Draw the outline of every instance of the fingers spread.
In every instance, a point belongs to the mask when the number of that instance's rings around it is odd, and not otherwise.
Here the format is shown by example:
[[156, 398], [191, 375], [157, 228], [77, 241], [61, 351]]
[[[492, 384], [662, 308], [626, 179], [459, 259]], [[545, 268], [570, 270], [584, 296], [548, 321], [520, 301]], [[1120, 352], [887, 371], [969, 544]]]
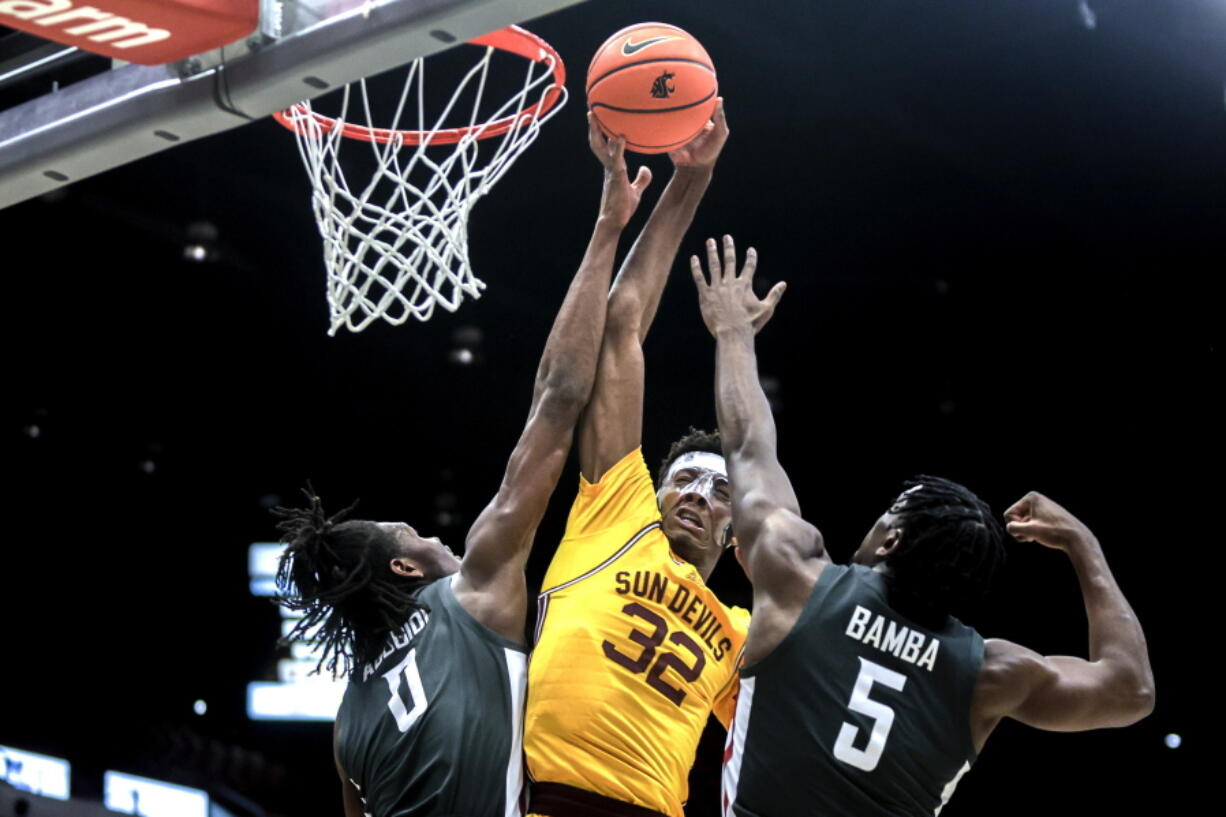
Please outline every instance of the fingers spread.
[[786, 282], [779, 282], [773, 286], [764, 300], [769, 309], [773, 310], [786, 290], [787, 286]]
[[695, 282], [700, 288], [706, 284], [705, 278], [702, 271], [701, 264], [697, 255], [691, 255], [690, 262], [691, 275]]
[[719, 256], [715, 239], [709, 238], [706, 243], [708, 267], [713, 284], [716, 280], [721, 278], [720, 269]]
[[635, 191], [641, 194], [650, 183], [653, 177], [650, 169], [646, 166], [641, 166], [638, 171], [636, 178], [633, 184]]
[[751, 282], [755, 273], [757, 264], [757, 254], [755, 249], [751, 247], [747, 252], [745, 262], [741, 272], [741, 277], [745, 278]]
[[625, 137], [619, 135], [610, 140], [610, 146], [611, 148], [610, 155], [613, 167], [624, 169]]

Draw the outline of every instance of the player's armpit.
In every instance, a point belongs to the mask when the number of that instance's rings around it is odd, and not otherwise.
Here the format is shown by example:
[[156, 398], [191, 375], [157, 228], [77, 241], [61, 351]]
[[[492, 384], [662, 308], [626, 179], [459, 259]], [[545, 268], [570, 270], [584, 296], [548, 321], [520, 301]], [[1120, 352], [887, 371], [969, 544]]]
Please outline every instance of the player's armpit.
[[1147, 716], [1153, 710], [1153, 688], [1129, 670], [1127, 663], [1105, 656], [1095, 661], [1067, 656], [1043, 656], [1025, 647], [999, 639], [985, 641], [985, 652], [972, 711], [978, 727], [1009, 717], [1036, 728], [1054, 731], [1081, 731], [1100, 728], [1127, 726]]

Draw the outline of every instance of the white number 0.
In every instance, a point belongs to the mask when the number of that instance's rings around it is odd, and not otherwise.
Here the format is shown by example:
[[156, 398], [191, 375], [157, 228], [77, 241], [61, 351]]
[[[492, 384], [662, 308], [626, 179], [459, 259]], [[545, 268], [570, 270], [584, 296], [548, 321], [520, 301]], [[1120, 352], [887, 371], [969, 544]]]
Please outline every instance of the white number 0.
[[[427, 701], [419, 671], [416, 662], [415, 649], [411, 649], [400, 663], [383, 675], [391, 691], [388, 706], [396, 721], [399, 731], [406, 733], [427, 709]], [[411, 710], [406, 709], [404, 701], [399, 693], [402, 675], [408, 686], [409, 698], [413, 705]]]
[[832, 753], [837, 759], [865, 771], [873, 771], [879, 763], [895, 714], [893, 709], [868, 697], [874, 681], [901, 692], [906, 682], [905, 676], [860, 657], [861, 669], [854, 685], [848, 709], [869, 716], [875, 721], [865, 749], [857, 749], [852, 744], [859, 731], [857, 727], [845, 721], [842, 725]]

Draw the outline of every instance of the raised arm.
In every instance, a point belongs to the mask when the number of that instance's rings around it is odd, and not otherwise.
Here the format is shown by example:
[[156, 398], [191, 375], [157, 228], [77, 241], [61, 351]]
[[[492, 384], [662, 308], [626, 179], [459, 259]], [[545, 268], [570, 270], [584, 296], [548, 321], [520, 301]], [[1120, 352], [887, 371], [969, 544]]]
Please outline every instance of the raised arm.
[[579, 427], [579, 455], [582, 474], [593, 483], [641, 442], [645, 365], [641, 346], [652, 323], [671, 267], [681, 241], [712, 178], [713, 167], [729, 133], [721, 99], [705, 132], [685, 147], [670, 154], [676, 169], [618, 274], [609, 297], [608, 314], [592, 398]]
[[798, 500], [777, 455], [776, 430], [769, 404], [759, 381], [754, 344], [755, 334], [768, 322], [787, 285], [781, 281], [760, 301], [753, 292], [752, 283], [757, 261], [756, 250], [749, 248], [743, 268], [737, 274], [735, 246], [731, 236], [724, 236], [722, 265], [716, 241], [706, 241], [710, 281], [704, 277], [698, 257], [691, 257], [691, 273], [697, 288], [704, 322], [717, 342], [716, 371], [716, 408], [732, 491], [732, 517], [740, 558], [754, 587], [754, 618], [745, 662], [752, 663], [770, 651], [790, 628], [801, 611], [824, 564], [828, 561], [820, 532], [801, 518]]
[[644, 167], [631, 184], [624, 165], [624, 140], [607, 140], [589, 123], [589, 145], [604, 166], [604, 183], [599, 215], [586, 252], [554, 322], [537, 371], [528, 420], [507, 465], [499, 490], [471, 527], [455, 593], [467, 610], [489, 627], [517, 641], [523, 638], [526, 592], [523, 570], [536, 529], [566, 461], [576, 422], [590, 396], [605, 323], [607, 296], [618, 237], [633, 213], [652, 175]]
[[1032, 491], [1006, 511], [1007, 531], [1019, 541], [1033, 541], [1067, 553], [1078, 578], [1089, 624], [1089, 658], [1046, 656], [1005, 640], [989, 640], [985, 645], [985, 654], [973, 706], [974, 732], [979, 746], [1002, 717], [1010, 717], [1034, 727], [1055, 731], [1076, 731], [1129, 725], [1147, 716], [1154, 706], [1154, 682], [1144, 634], [1137, 618], [1114, 579], [1097, 538], [1084, 524], [1051, 499]]

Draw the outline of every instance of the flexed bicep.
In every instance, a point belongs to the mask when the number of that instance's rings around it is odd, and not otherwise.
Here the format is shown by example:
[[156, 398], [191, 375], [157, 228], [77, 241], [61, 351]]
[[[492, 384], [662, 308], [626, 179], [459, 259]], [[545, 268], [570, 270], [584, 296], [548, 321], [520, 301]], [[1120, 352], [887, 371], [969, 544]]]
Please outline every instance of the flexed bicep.
[[1072, 656], [1045, 656], [1023, 646], [998, 638], [985, 642], [984, 660], [976, 690], [973, 712], [977, 725], [977, 742], [980, 746], [998, 720], [1007, 717], [1038, 729], [1069, 732], [1130, 725], [1149, 712], [1145, 692], [1131, 683], [1126, 671], [1110, 659], [1092, 661]]

